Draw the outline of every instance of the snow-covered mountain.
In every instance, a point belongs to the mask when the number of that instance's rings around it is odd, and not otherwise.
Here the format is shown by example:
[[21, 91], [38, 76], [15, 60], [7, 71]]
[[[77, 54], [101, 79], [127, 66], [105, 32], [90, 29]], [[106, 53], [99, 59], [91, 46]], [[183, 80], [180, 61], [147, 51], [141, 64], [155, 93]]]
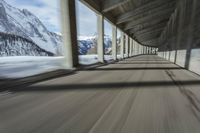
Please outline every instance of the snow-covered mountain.
[[[95, 36], [80, 36], [78, 37], [79, 49], [79, 54], [84, 55], [88, 53], [88, 52], [92, 50], [94, 51], [89, 53], [91, 54], [95, 54], [96, 53], [97, 45], [97, 35], [93, 35]], [[109, 54], [111, 52], [111, 48], [112, 44], [111, 37], [107, 35], [104, 36], [105, 53], [105, 54]]]
[[53, 54], [49, 52], [44, 50], [39, 47], [33, 42], [27, 39], [20, 36], [10, 34], [2, 33], [0, 31], [0, 56], [6, 57], [7, 56], [39, 56], [53, 56]]
[[79, 49], [79, 53], [80, 55], [84, 55], [88, 53], [89, 50], [96, 47], [97, 43], [97, 37], [95, 36], [79, 36], [78, 39]]
[[[62, 44], [62, 39], [61, 35], [55, 34], [57, 33], [50, 32], [40, 20], [33, 14], [27, 10], [25, 9], [21, 10], [12, 6], [8, 4], [4, 0], [0, 0], [0, 56], [17, 56], [21, 55], [22, 56], [26, 55], [43, 56], [57, 56], [62, 55], [62, 48], [61, 50]], [[95, 36], [80, 36], [78, 37], [79, 49], [79, 54], [82, 55], [88, 54], [88, 52], [95, 54], [96, 53], [97, 45], [97, 35], [93, 35]], [[105, 53], [109, 53], [111, 49], [111, 37], [105, 35], [104, 39], [105, 45]]]
[[[25, 9], [21, 10], [14, 7], [8, 4], [3, 0], [0, 0], [0, 32], [13, 35], [19, 36], [28, 40], [34, 43], [40, 48], [47, 52], [47, 53], [51, 53], [54, 55], [61, 55], [61, 36], [60, 36], [55, 33], [50, 32], [37, 17], [27, 10]], [[1, 39], [0, 46], [1, 48], [1, 44], [6, 43], [2, 40]]]
[[112, 41], [110, 36], [109, 35], [105, 35], [104, 38], [105, 52], [105, 54], [107, 54], [111, 53], [112, 47]]

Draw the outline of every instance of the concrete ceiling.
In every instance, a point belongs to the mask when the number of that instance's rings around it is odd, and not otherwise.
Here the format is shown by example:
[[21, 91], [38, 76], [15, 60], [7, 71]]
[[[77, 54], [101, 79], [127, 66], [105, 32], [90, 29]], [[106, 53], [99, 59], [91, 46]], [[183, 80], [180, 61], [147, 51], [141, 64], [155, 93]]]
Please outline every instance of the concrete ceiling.
[[103, 14], [105, 17], [119, 28], [137, 41], [143, 45], [157, 47], [158, 45], [158, 40], [160, 36], [167, 24], [176, 7], [177, 0], [80, 0], [84, 3], [95, 10], [96, 11]]

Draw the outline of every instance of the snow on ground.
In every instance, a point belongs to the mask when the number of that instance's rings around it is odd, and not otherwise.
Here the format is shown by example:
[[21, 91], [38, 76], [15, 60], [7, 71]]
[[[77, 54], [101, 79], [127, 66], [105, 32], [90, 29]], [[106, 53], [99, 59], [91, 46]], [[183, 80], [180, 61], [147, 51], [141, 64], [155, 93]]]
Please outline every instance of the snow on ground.
[[91, 40], [95, 39], [96, 36], [78, 36], [78, 40]]
[[54, 71], [52, 70], [62, 69], [63, 67], [62, 62], [63, 64], [64, 57], [45, 57], [21, 56], [17, 56], [15, 57], [0, 57], [0, 78], [21, 78], [38, 74], [45, 72]]
[[[98, 55], [93, 54], [91, 55], [80, 55], [79, 58], [79, 63], [83, 65], [87, 65], [94, 64], [99, 62], [98, 59]], [[113, 60], [113, 59], [112, 55], [104, 55], [105, 60], [108, 62]], [[119, 60], [121, 58], [119, 54], [117, 57]]]
[[87, 65], [94, 64], [98, 62], [98, 55], [80, 55], [79, 58], [79, 63], [83, 65]]
[[[31, 76], [42, 73], [47, 72], [48, 72], [60, 69], [65, 69], [64, 63], [65, 59], [64, 57], [46, 57], [28, 56], [16, 56], [14, 57], [0, 57], [0, 78], [21, 78]], [[96, 55], [80, 55], [79, 58], [80, 62], [79, 63], [83, 65], [87, 65], [94, 64], [98, 62], [98, 56]], [[105, 55], [105, 60], [109, 61], [112, 60], [112, 56], [110, 55]]]
[[[98, 55], [80, 55], [79, 58], [79, 63], [83, 65], [89, 65], [94, 64], [99, 62], [98, 59]], [[112, 56], [108, 55], [106, 55], [104, 56], [105, 60], [107, 60], [108, 61], [113, 59]]]

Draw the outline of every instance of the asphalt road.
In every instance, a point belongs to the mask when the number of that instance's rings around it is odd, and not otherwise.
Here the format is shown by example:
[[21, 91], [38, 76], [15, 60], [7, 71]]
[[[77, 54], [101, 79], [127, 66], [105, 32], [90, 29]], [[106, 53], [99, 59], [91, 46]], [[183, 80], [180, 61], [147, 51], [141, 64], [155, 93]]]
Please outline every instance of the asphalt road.
[[82, 70], [72, 75], [38, 83], [28, 87], [24, 87], [3, 92], [0, 93], [0, 133], [200, 133], [200, 77], [173, 64], [156, 56], [140, 56], [124, 60], [117, 63], [89, 70]]

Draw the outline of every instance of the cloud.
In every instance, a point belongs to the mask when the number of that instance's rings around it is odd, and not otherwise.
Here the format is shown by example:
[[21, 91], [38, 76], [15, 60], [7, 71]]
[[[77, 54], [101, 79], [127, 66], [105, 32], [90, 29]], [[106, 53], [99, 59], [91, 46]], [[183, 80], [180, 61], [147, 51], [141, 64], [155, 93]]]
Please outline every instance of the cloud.
[[77, 0], [76, 2], [77, 8], [76, 13], [77, 11], [77, 20], [78, 34], [81, 35], [94, 35], [97, 31], [97, 17], [95, 13], [83, 4]]
[[[50, 31], [61, 33], [60, 24], [60, 16], [59, 1], [61, 0], [4, 0], [13, 6], [22, 9], [26, 9], [28, 10], [38, 17]], [[78, 0], [76, 0], [77, 8], [77, 20], [78, 34], [81, 35], [94, 35], [97, 31], [97, 17], [94, 11], [93, 11], [87, 7]], [[106, 21], [105, 26], [105, 34], [111, 35], [111, 26]]]
[[59, 32], [60, 32], [60, 13], [58, 0], [6, 0], [6, 2], [7, 2], [13, 6], [22, 9], [26, 9], [28, 10], [38, 17], [50, 31]]

